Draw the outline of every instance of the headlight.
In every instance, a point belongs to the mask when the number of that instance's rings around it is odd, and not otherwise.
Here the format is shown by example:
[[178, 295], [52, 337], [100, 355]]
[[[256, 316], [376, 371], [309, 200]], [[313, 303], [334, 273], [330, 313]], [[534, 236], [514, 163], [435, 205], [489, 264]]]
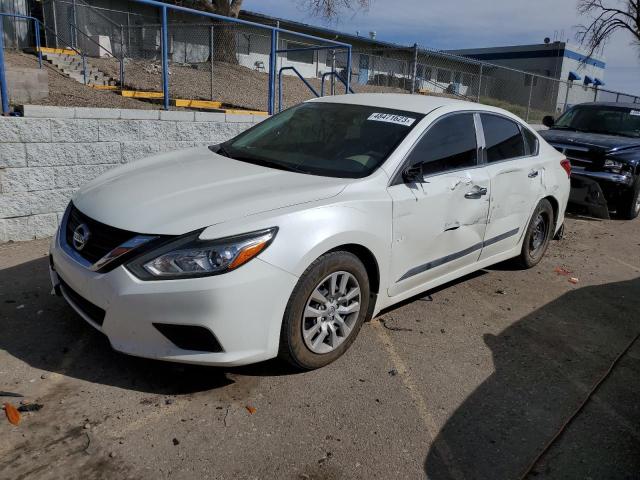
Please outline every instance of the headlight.
[[605, 159], [604, 164], [604, 168], [613, 172], [620, 172], [624, 164], [621, 162], [609, 159]]
[[277, 232], [277, 226], [268, 229], [216, 240], [199, 240], [200, 232], [182, 237], [134, 260], [126, 266], [134, 275], [143, 280], [153, 280], [191, 278], [221, 274], [235, 269], [248, 262], [269, 246]]

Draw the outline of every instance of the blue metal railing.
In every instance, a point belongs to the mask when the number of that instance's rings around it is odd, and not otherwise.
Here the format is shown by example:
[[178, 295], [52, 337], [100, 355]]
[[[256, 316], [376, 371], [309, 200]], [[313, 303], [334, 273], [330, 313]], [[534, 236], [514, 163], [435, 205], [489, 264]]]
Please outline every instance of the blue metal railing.
[[[324, 90], [325, 78], [328, 76], [332, 76], [336, 78], [346, 86], [347, 92], [345, 93], [355, 93], [353, 89], [350, 86], [350, 82], [344, 80], [337, 72], [333, 71], [329, 71], [324, 73], [321, 78], [321, 92], [320, 96], [324, 96]], [[350, 76], [349, 74], [346, 76]]]
[[[271, 41], [269, 56], [269, 68], [267, 110], [270, 115], [276, 111], [276, 84], [277, 54], [289, 51], [333, 49], [346, 49], [347, 55], [347, 71], [351, 72], [352, 53], [350, 44], [318, 37], [273, 26], [265, 25], [240, 19], [197, 10], [177, 5], [163, 3], [155, 0], [133, 0], [134, 2], [159, 8], [161, 19], [161, 40], [163, 108], [168, 111], [170, 105], [169, 78], [169, 54], [168, 11], [174, 11], [226, 22], [232, 24], [247, 26], [270, 33]], [[277, 50], [277, 40], [279, 34], [287, 34], [299, 39], [307, 39], [324, 44], [320, 46]], [[2, 96], [2, 110], [4, 114], [8, 114], [9, 110], [7, 90], [4, 67], [2, 27], [0, 24], [0, 92]], [[40, 32], [41, 24], [37, 18], [15, 14], [0, 13], [3, 16], [10, 16], [32, 20], [35, 25], [36, 47], [41, 63]], [[83, 57], [83, 68], [86, 76], [86, 63], [83, 53], [78, 50], [74, 44], [69, 47]], [[73, 34], [71, 38], [77, 38], [77, 32], [79, 31], [86, 36], [75, 23], [71, 25]], [[344, 82], [346, 93], [350, 92], [350, 74]], [[121, 87], [124, 82], [123, 61], [120, 57], [121, 77]], [[296, 71], [297, 75], [317, 94], [307, 81]]]
[[34, 21], [34, 29], [36, 48], [38, 56], [39, 67], [42, 68], [42, 55], [40, 45], [40, 21], [34, 17], [17, 14], [0, 12], [0, 92], [2, 107], [2, 114], [5, 115], [9, 114], [9, 106], [8, 89], [6, 79], [4, 56], [4, 35], [2, 17], [11, 17]]
[[295, 67], [291, 66], [288, 66], [279, 68], [278, 77], [278, 112], [282, 111], [283, 91], [283, 81], [282, 72], [286, 70], [290, 70], [294, 72], [305, 85], [314, 93], [316, 97], [320, 96], [314, 88], [299, 72]]
[[[282, 33], [292, 35], [298, 38], [308, 39], [332, 45], [334, 47], [341, 47], [347, 50], [347, 71], [351, 72], [351, 45], [346, 43], [333, 40], [329, 40], [289, 30], [216, 14], [197, 10], [186, 7], [159, 2], [155, 0], [134, 0], [135, 2], [160, 8], [161, 14], [161, 46], [163, 73], [162, 77], [164, 104], [164, 109], [169, 109], [168, 43], [168, 11], [170, 10], [223, 21], [234, 24], [248, 26], [271, 32], [271, 44], [269, 60], [269, 84], [267, 104], [268, 113], [272, 115], [275, 111], [275, 92], [277, 45], [277, 36]], [[346, 82], [346, 91], [349, 92], [349, 78]], [[321, 49], [326, 47], [312, 47], [312, 49]]]

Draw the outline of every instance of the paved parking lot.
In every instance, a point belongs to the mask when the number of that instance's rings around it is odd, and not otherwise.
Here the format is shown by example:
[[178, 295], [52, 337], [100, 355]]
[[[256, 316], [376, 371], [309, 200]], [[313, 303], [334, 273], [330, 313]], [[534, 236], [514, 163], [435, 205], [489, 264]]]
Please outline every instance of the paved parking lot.
[[[552, 244], [545, 260], [533, 270], [522, 271], [500, 264], [387, 312], [365, 325], [351, 350], [334, 364], [315, 372], [295, 373], [276, 361], [250, 367], [227, 369], [181, 366], [132, 358], [113, 352], [104, 337], [82, 321], [61, 299], [50, 295], [46, 256], [48, 241], [0, 245], [0, 390], [23, 393], [25, 400], [45, 405], [40, 411], [25, 414], [16, 428], [0, 417], [0, 478], [136, 478], [330, 479], [345, 478], [518, 479], [640, 330], [640, 223], [569, 218], [566, 239]], [[633, 344], [585, 406], [530, 471], [529, 478], [640, 479], [640, 339]], [[555, 272], [559, 266], [573, 273], [565, 275]]]

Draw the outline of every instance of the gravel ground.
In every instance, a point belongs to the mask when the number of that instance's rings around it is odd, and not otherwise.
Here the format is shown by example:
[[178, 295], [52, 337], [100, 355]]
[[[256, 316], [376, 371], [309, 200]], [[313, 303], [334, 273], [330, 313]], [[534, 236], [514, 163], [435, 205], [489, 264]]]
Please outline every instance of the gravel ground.
[[[296, 374], [277, 361], [236, 369], [190, 367], [138, 359], [113, 352], [104, 336], [83, 322], [60, 298], [49, 295], [46, 240], [0, 245], [0, 390], [23, 393], [23, 401], [43, 404], [42, 410], [25, 414], [17, 428], [0, 416], [0, 478], [40, 479], [315, 479], [516, 479], [524, 472], [640, 328], [640, 221], [599, 221], [574, 217], [567, 219], [565, 240], [553, 242], [541, 264], [526, 272], [502, 263], [389, 310], [364, 326], [352, 347], [341, 359], [318, 371]], [[535, 466], [527, 479], [637, 479], [640, 471], [640, 342], [636, 342], [580, 413]], [[572, 272], [568, 275], [556, 273], [558, 266]], [[21, 400], [2, 397], [1, 402]]]
[[[256, 110], [266, 110], [268, 87], [268, 74], [256, 71], [242, 66], [219, 62], [214, 62], [213, 83], [211, 79], [211, 67], [209, 63], [199, 64], [197, 68], [175, 64], [170, 65], [170, 97], [175, 98], [200, 99], [222, 101], [225, 105]], [[125, 67], [125, 82], [128, 88], [140, 90], [161, 91], [161, 70], [158, 61], [128, 60]], [[283, 79], [283, 101], [285, 108], [315, 97], [298, 78], [286, 75]], [[100, 69], [114, 78], [119, 78], [119, 63], [112, 59], [92, 59], [91, 62]], [[364, 92], [407, 93], [400, 88], [354, 85], [354, 92]], [[320, 92], [320, 79], [311, 79], [310, 83]], [[327, 78], [325, 87], [329, 89], [329, 80]], [[340, 88], [336, 87], [339, 93]]]
[[[43, 67], [47, 69], [49, 89], [49, 97], [38, 102], [39, 105], [45, 105], [79, 107], [124, 108], [131, 109], [158, 109], [157, 105], [124, 97], [114, 92], [96, 90], [85, 86], [74, 80], [64, 76], [47, 62], [43, 61]], [[28, 54], [5, 51], [5, 62], [10, 66], [16, 66], [38, 68], [37, 56]]]

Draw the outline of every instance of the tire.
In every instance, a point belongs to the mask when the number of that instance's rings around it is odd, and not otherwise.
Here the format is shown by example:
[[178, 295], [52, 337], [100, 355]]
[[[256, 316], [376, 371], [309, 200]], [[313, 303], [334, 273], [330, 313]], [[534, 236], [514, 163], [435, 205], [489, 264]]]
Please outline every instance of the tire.
[[521, 252], [519, 256], [516, 260], [519, 265], [524, 268], [532, 268], [540, 262], [544, 255], [553, 236], [555, 223], [553, 209], [549, 201], [543, 198], [539, 203], [534, 212], [528, 226], [525, 234]]
[[[281, 332], [279, 356], [297, 368], [303, 370], [312, 370], [326, 365], [337, 359], [348, 349], [355, 339], [367, 314], [370, 295], [369, 279], [363, 263], [354, 255], [348, 252], [338, 251], [325, 254], [313, 262], [302, 275], [292, 293], [285, 311]], [[332, 277], [335, 278], [336, 292], [331, 295]], [[355, 290], [359, 288], [359, 295], [355, 296]], [[356, 304], [359, 309], [355, 312]]]
[[621, 201], [618, 208], [620, 217], [624, 219], [631, 220], [635, 219], [640, 213], [640, 176], [638, 176], [628, 195]]

